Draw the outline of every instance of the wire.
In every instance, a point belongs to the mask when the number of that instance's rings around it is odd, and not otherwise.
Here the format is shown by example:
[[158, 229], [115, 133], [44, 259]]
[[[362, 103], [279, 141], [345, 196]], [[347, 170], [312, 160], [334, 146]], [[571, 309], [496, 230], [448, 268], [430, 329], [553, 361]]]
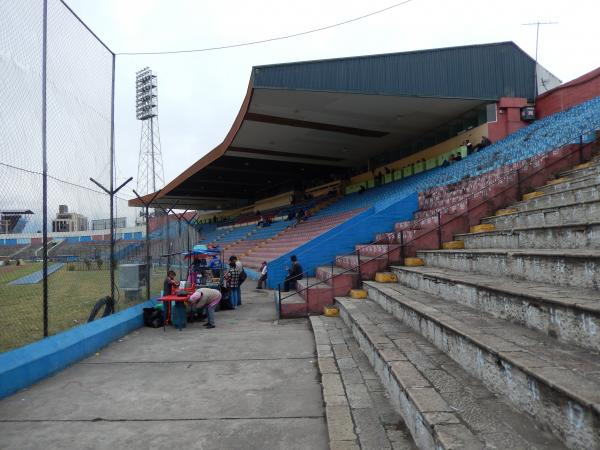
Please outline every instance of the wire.
[[260, 40], [220, 46], [195, 49], [176, 50], [166, 51], [134, 52], [118, 52], [114, 55], [161, 55], [170, 54], [193, 53], [220, 50], [260, 44], [297, 37], [330, 29], [341, 26], [367, 18], [390, 10], [407, 4], [414, 0], [405, 0], [400, 2], [379, 10], [368, 13], [364, 15], [340, 22], [322, 27], [309, 30], [288, 35]]

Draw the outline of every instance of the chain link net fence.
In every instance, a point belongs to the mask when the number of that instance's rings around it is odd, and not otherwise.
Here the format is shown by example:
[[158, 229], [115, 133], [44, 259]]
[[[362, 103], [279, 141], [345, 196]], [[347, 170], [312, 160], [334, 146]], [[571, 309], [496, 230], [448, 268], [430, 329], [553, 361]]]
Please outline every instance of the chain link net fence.
[[[122, 198], [115, 197], [111, 222], [110, 195], [89, 179], [94, 180], [109, 191], [115, 185], [113, 147], [114, 55], [61, 0], [0, 0], [0, 341], [0, 353], [87, 322], [99, 299], [111, 296], [111, 267], [114, 271], [115, 310], [119, 310], [147, 299], [146, 281], [150, 267], [150, 297], [159, 296], [167, 266], [175, 263], [160, 256], [185, 251], [188, 238], [182, 236], [175, 216], [151, 218], [151, 233], [146, 240], [144, 218]], [[111, 235], [114, 236], [114, 264], [111, 264]], [[131, 281], [131, 270], [137, 270], [137, 280]], [[147, 265], [147, 247], [151, 256]]]

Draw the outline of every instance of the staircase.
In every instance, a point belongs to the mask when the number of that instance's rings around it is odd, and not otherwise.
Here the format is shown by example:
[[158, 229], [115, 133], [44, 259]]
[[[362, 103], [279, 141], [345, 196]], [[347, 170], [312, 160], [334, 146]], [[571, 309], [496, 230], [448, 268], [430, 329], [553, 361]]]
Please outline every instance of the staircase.
[[[395, 409], [402, 417], [417, 447], [423, 449], [477, 448], [518, 449], [600, 449], [600, 266], [600, 194], [600, 158], [594, 157], [590, 162], [563, 171], [523, 196], [523, 200], [501, 205], [494, 201], [485, 203], [499, 210], [494, 214], [484, 214], [485, 208], [469, 207], [461, 226], [471, 226], [469, 231], [449, 232], [460, 227], [450, 226], [440, 234], [435, 230], [419, 230], [442, 238], [445, 249], [417, 246], [430, 241], [417, 237], [404, 249], [412, 256], [411, 265], [391, 265], [398, 282], [385, 283], [367, 280], [363, 284], [369, 298], [363, 300], [342, 296], [336, 298], [341, 316], [384, 386]], [[399, 226], [408, 231], [414, 223]], [[535, 187], [525, 185], [523, 192]]]

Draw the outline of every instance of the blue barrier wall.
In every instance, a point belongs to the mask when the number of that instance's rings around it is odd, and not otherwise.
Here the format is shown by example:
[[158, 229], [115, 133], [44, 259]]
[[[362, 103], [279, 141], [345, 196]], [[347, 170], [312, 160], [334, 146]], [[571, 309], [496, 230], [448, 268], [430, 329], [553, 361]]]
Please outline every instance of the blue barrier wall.
[[0, 399], [1, 399], [37, 382], [96, 352], [110, 343], [138, 328], [143, 327], [143, 308], [153, 306], [155, 301], [151, 300], [105, 318], [73, 328], [69, 330], [20, 348], [0, 354]]
[[353, 251], [356, 244], [373, 242], [376, 233], [390, 231], [396, 222], [412, 219], [414, 213], [418, 208], [418, 194], [416, 192], [400, 200], [392, 201], [383, 201], [344, 222], [269, 263], [269, 269], [268, 286], [273, 289], [277, 288], [278, 283], [282, 283], [287, 275], [286, 267], [291, 265], [290, 256], [295, 254], [305, 271], [309, 271], [308, 276], [314, 276], [316, 267], [331, 264], [335, 257], [339, 255], [347, 254]]

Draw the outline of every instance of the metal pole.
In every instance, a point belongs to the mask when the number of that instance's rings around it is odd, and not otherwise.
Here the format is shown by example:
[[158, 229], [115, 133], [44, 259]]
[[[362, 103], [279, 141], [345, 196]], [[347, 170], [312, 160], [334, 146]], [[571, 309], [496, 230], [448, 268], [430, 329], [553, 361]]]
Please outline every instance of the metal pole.
[[579, 140], [579, 163], [583, 163], [584, 159], [583, 150], [583, 135], [580, 135]]
[[362, 288], [362, 277], [360, 259], [360, 249], [361, 248], [357, 249], [357, 260], [358, 266], [357, 264], [358, 274], [358, 288]]
[[401, 264], [404, 264], [405, 252], [404, 245], [404, 241], [403, 230], [401, 230], [400, 233], [400, 258]]
[[441, 219], [441, 214], [438, 210], [437, 215], [438, 226], [437, 229], [437, 234], [439, 247], [441, 250], [442, 246], [442, 238]]
[[146, 224], [146, 281], [147, 299], [150, 300], [151, 282], [150, 278], [151, 276], [151, 268], [150, 243], [149, 210], [149, 206], [147, 205], [145, 206]]
[[152, 168], [152, 182], [153, 188], [152, 192], [156, 192], [156, 180], [155, 165], [154, 144], [154, 138], [153, 127], [154, 117], [150, 117], [150, 126], [151, 142], [151, 146]]
[[114, 212], [114, 178], [115, 174], [114, 147], [114, 117], [115, 95], [115, 66], [116, 58], [114, 53], [112, 56], [112, 69], [111, 92], [111, 127], [110, 150], [110, 166], [111, 170], [110, 181], [110, 219], [111, 229], [110, 252], [110, 274], [111, 294], [111, 298], [114, 302], [115, 296], [115, 235]]
[[48, 7], [47, 0], [43, 0], [43, 25], [42, 48], [42, 145], [42, 179], [43, 183], [42, 200], [42, 208], [43, 224], [42, 228], [43, 236], [43, 336], [48, 337], [48, 232], [47, 223], [48, 219], [47, 202], [47, 125], [47, 101], [46, 97], [47, 79], [47, 23]]
[[522, 196], [521, 182], [520, 169], [517, 169], [516, 173], [517, 179], [517, 201], [521, 201], [520, 200]]

